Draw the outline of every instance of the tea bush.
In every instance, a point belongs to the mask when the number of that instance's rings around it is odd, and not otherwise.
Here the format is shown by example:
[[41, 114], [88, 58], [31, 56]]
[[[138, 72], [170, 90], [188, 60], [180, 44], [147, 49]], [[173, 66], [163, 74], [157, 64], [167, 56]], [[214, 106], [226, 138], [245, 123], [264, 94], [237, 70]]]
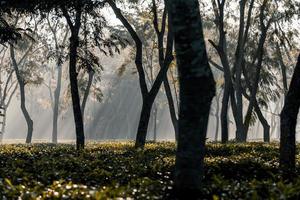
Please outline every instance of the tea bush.
[[[0, 199], [103, 199], [166, 199], [172, 191], [172, 181], [175, 159], [175, 144], [168, 142], [147, 144], [144, 151], [136, 151], [132, 142], [112, 143], [89, 143], [83, 152], [76, 152], [73, 145], [65, 144], [54, 145], [48, 144], [20, 145], [0, 145]], [[281, 179], [280, 172], [278, 168], [278, 144], [249, 143], [245, 144], [230, 144], [224, 145], [216, 143], [208, 143], [205, 161], [205, 175], [201, 199], [296, 199], [300, 198], [300, 178], [296, 174], [293, 180], [289, 182]], [[299, 172], [299, 162], [296, 168]]]

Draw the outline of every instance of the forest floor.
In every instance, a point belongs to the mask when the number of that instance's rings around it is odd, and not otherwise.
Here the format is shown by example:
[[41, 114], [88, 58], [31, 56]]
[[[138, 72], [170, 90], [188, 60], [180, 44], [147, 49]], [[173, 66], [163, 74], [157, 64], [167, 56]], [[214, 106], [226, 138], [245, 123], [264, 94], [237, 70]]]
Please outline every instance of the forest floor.
[[[172, 176], [174, 168], [175, 155], [175, 143], [151, 143], [147, 145], [144, 151], [135, 151], [131, 142], [116, 143], [89, 143], [84, 151], [77, 153], [72, 144], [64, 144], [54, 145], [48, 144], [18, 145], [14, 144], [0, 145], [0, 199], [104, 199], [111, 198], [144, 199], [165, 199], [172, 190]], [[282, 180], [278, 168], [278, 144], [265, 145], [261, 143], [233, 144], [223, 145], [211, 142], [207, 146], [205, 181], [203, 187], [203, 199], [300, 199], [300, 177], [295, 176], [293, 180], [289, 183]], [[297, 170], [299, 171], [299, 165], [300, 157], [298, 157]]]

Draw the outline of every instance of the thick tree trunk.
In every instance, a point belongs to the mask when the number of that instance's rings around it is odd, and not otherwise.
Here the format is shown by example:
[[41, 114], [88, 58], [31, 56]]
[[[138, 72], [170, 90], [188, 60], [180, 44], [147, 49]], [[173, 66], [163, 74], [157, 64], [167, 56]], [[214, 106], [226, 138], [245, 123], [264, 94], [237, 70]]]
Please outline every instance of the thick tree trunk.
[[56, 144], [58, 141], [58, 122], [59, 108], [60, 94], [61, 90], [62, 74], [62, 67], [63, 66], [59, 65], [57, 67], [57, 83], [56, 88], [54, 94], [54, 101], [53, 114], [52, 139], [52, 143]]
[[[247, 140], [247, 134], [245, 132], [245, 128], [243, 122], [243, 118], [242, 120], [238, 120], [236, 126], [236, 141], [239, 142], [246, 142]], [[244, 108], [242, 108], [241, 105], [242, 104], [239, 104], [237, 105], [238, 111], [240, 111]], [[239, 113], [238, 117], [236, 118], [240, 119], [243, 115], [239, 112]]]
[[283, 171], [288, 172], [294, 172], [295, 168], [295, 163], [296, 143], [295, 132], [300, 104], [300, 53], [298, 59], [298, 60], [291, 82], [288, 92], [286, 96], [284, 106], [281, 113], [280, 120], [281, 124], [280, 147], [280, 166]]
[[205, 45], [199, 8], [199, 4], [197, 0], [175, 0], [171, 2], [172, 22], [174, 28], [176, 53], [179, 74], [180, 90], [179, 136], [176, 156], [175, 173], [175, 179], [174, 184], [178, 195], [181, 197], [188, 195], [197, 194], [200, 190], [203, 177], [204, 167], [205, 144], [207, 127], [211, 102], [215, 93], [215, 84], [211, 70], [209, 66]]
[[139, 122], [136, 138], [135, 145], [136, 148], [143, 148], [146, 142], [146, 139], [149, 122], [151, 113], [152, 106], [154, 102], [155, 101], [148, 97], [147, 99], [143, 100], [143, 103], [140, 117]]
[[72, 99], [73, 111], [76, 129], [76, 145], [78, 150], [84, 148], [85, 141], [84, 132], [84, 128], [81, 109], [80, 104], [80, 100], [78, 88], [77, 75], [76, 67], [77, 59], [77, 48], [79, 44], [79, 42], [78, 35], [73, 35], [73, 32], [70, 41], [70, 56], [69, 73], [70, 77], [71, 93]]

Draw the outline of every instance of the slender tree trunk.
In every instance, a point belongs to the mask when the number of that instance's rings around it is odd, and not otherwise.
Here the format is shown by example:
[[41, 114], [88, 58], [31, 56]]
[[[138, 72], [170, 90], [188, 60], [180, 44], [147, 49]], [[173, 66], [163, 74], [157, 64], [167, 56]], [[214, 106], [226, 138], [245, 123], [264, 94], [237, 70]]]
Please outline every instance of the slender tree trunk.
[[[148, 91], [145, 74], [143, 66], [143, 46], [142, 42], [136, 32], [128, 21], [123, 15], [120, 9], [118, 8], [113, 0], [106, 0], [113, 10], [117, 18], [121, 21], [124, 26], [128, 31], [135, 43], [136, 47], [135, 64], [138, 72], [141, 91], [143, 102], [136, 138], [135, 148], [144, 148], [146, 140], [147, 132], [151, 111], [152, 106], [161, 86], [161, 85], [165, 78], [168, 70], [168, 68], [173, 59], [173, 55], [166, 55], [163, 66], [160, 70], [154, 82], [150, 91]], [[169, 30], [168, 36], [168, 40], [173, 40], [173, 36]], [[172, 45], [166, 47], [168, 48], [172, 48]], [[166, 50], [167, 53], [170, 50]]]
[[[278, 120], [276, 119], [277, 115], [276, 113], [278, 113], [278, 112], [281, 99], [278, 99], [280, 100], [276, 102], [276, 107], [275, 105], [274, 113], [272, 113], [271, 122], [271, 136], [273, 136], [274, 137], [277, 125], [276, 121]], [[275, 138], [278, 139], [279, 139], [278, 135], [276, 135]]]
[[30, 116], [27, 110], [26, 105], [25, 88], [25, 84], [23, 78], [20, 73], [15, 57], [14, 47], [11, 44], [10, 49], [10, 51], [12, 63], [16, 75], [20, 90], [20, 97], [21, 105], [20, 103], [21, 110], [25, 118], [27, 125], [27, 130], [26, 143], [30, 143], [32, 142], [33, 128], [33, 121]]
[[221, 116], [221, 139], [222, 143], [227, 143], [229, 138], [228, 129], [228, 110], [230, 94], [229, 88], [227, 83], [225, 81], [225, 86], [224, 88], [222, 101]]
[[174, 101], [171, 90], [169, 82], [167, 76], [166, 79], [164, 81], [164, 86], [166, 94], [169, 107], [169, 110], [171, 118], [172, 123], [174, 128], [175, 134], [175, 139], [177, 142], [178, 138], [178, 121], [176, 112], [175, 108]]
[[256, 66], [256, 69], [255, 78], [253, 86], [250, 86], [251, 95], [249, 100], [249, 104], [245, 119], [244, 128], [245, 126], [245, 133], [247, 137], [247, 135], [253, 110], [255, 102], [257, 103], [256, 96], [258, 89], [260, 78], [260, 73], [262, 68], [262, 64], [264, 52], [264, 44], [266, 39], [267, 33], [267, 29], [264, 29], [263, 28], [261, 37], [259, 41], [259, 46], [257, 51], [258, 63]]
[[5, 134], [6, 122], [6, 113], [7, 107], [5, 106], [4, 105], [2, 110], [3, 110], [2, 126], [0, 136], [0, 144], [2, 142], [4, 134]]
[[63, 66], [59, 65], [57, 67], [57, 83], [56, 88], [54, 94], [54, 99], [53, 116], [53, 121], [52, 138], [52, 143], [56, 144], [58, 141], [58, 121], [59, 109], [60, 97], [62, 77], [62, 67]]
[[296, 142], [295, 131], [297, 122], [297, 118], [299, 110], [300, 104], [300, 55], [299, 53], [298, 61], [290, 84], [289, 90], [285, 98], [284, 106], [281, 113], [280, 120], [281, 125], [280, 146], [280, 166], [283, 171], [288, 172], [294, 172], [295, 168], [295, 164]]
[[279, 62], [281, 70], [282, 75], [282, 79], [284, 91], [284, 95], [286, 96], [288, 89], [287, 77], [286, 70], [287, 72], [286, 67], [286, 65], [284, 63], [281, 51], [278, 43], [277, 42], [276, 47], [277, 53], [279, 58]]
[[154, 115], [154, 121], [153, 119], [154, 123], [154, 130], [153, 133], [154, 131], [153, 138], [154, 142], [158, 141], [157, 140], [157, 110], [158, 112], [156, 105], [154, 109], [155, 110]]
[[235, 61], [234, 65], [235, 77], [235, 87], [236, 105], [237, 109], [236, 116], [236, 138], [237, 142], [246, 142], [247, 138], [244, 127], [243, 105], [242, 86], [242, 67], [244, 52], [244, 47], [245, 43], [244, 38], [246, 33], [245, 32], [245, 9], [246, 1], [241, 0], [243, 1], [238, 2], [240, 3], [239, 11], [240, 11], [239, 31], [238, 38], [238, 43], [237, 48], [235, 54]]
[[174, 0], [171, 2], [172, 22], [174, 28], [176, 53], [179, 74], [180, 92], [179, 133], [175, 167], [175, 189], [180, 199], [187, 195], [195, 195], [193, 199], [199, 194], [203, 177], [204, 167], [205, 144], [207, 127], [211, 102], [215, 93], [215, 84], [211, 70], [209, 66], [208, 61], [203, 33], [202, 24], [199, 9], [199, 4], [197, 0]]
[[156, 142], [157, 140], [157, 113], [158, 111], [157, 106], [154, 102], [153, 109], [153, 141]]
[[[165, 6], [161, 22], [161, 28], [159, 28], [159, 22], [157, 12], [156, 0], [152, 0], [152, 10], [154, 19], [153, 20], [153, 25], [157, 36], [158, 52], [159, 64], [161, 68], [164, 68], [164, 66], [169, 56], [170, 57], [173, 53], [173, 37], [171, 20], [171, 16], [169, 13], [168, 18], [168, 23], [165, 22], [167, 22], [167, 14], [169, 11], [168, 4], [167, 0], [165, 2]], [[174, 104], [174, 101], [172, 93], [167, 74], [164, 78], [164, 86], [167, 99], [168, 102], [170, 115], [172, 123], [174, 128], [175, 136], [176, 141], [177, 141], [178, 135], [178, 121]], [[164, 36], [166, 27], [166, 23], [168, 25], [168, 32], [167, 45], [166, 52], [164, 52]], [[168, 67], [171, 64], [172, 60], [171, 60], [167, 62]], [[166, 58], [165, 56], [166, 53]]]
[[92, 85], [95, 72], [92, 70], [90, 70], [88, 74], [88, 83], [86, 89], [84, 93], [84, 95], [81, 106], [82, 116], [84, 122], [84, 118], [85, 108], [87, 103], [88, 97], [90, 93], [90, 90]]
[[26, 143], [31, 143], [32, 141], [33, 126], [33, 122], [30, 116], [26, 107], [25, 94], [25, 84], [21, 82], [19, 83], [20, 89], [20, 97], [21, 105], [21, 109], [26, 121], [27, 125], [27, 132]]
[[270, 141], [270, 126], [268, 122], [265, 117], [264, 117], [258, 104], [256, 100], [254, 103], [254, 107], [255, 111], [257, 114], [258, 118], [261, 123], [263, 127], [263, 139], [265, 143], [269, 143]]
[[79, 93], [77, 75], [78, 77], [77, 68], [77, 56], [78, 54], [77, 49], [79, 45], [79, 32], [81, 25], [82, 9], [80, 5], [79, 4], [76, 8], [76, 13], [74, 21], [74, 25], [73, 23], [70, 16], [68, 12], [65, 8], [62, 8], [63, 14], [66, 19], [71, 30], [70, 46], [69, 59], [69, 75], [71, 88], [71, 92], [73, 111], [75, 124], [76, 134], [76, 146], [77, 150], [83, 149], [85, 144], [84, 127], [81, 109]]
[[219, 97], [217, 94], [216, 99], [216, 110], [215, 115], [216, 121], [215, 136], [215, 141], [218, 141], [219, 127], [220, 116], [219, 115], [220, 106], [219, 103]]

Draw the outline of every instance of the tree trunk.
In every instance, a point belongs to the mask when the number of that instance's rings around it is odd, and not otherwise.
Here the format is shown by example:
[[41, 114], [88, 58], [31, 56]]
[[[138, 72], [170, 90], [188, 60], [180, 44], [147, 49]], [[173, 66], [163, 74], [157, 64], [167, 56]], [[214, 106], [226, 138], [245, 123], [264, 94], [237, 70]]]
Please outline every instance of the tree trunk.
[[20, 103], [21, 110], [25, 118], [27, 125], [27, 130], [26, 143], [30, 143], [32, 142], [33, 128], [33, 122], [27, 110], [26, 105], [25, 89], [25, 85], [24, 80], [20, 73], [15, 57], [14, 47], [11, 44], [10, 49], [10, 51], [12, 63], [16, 75], [20, 90], [20, 97], [21, 105]]
[[228, 110], [230, 94], [229, 88], [227, 83], [225, 81], [225, 87], [224, 87], [222, 103], [221, 114], [221, 140], [223, 144], [228, 142], [229, 138], [228, 129]]
[[152, 119], [153, 125], [153, 141], [156, 142], [157, 140], [157, 113], [158, 111], [156, 103], [154, 103], [153, 108], [152, 115], [153, 121]]
[[75, 124], [76, 134], [76, 146], [77, 150], [83, 149], [85, 144], [84, 127], [81, 109], [79, 92], [78, 85], [77, 77], [78, 75], [76, 66], [77, 64], [77, 53], [78, 55], [77, 49], [79, 45], [79, 32], [81, 25], [82, 9], [80, 5], [79, 4], [77, 8], [76, 6], [76, 13], [74, 21], [74, 25], [73, 23], [70, 16], [68, 12], [65, 8], [62, 8], [63, 14], [66, 19], [71, 30], [70, 46], [69, 59], [69, 75], [71, 88], [71, 92], [73, 111]]
[[56, 144], [58, 141], [58, 124], [59, 106], [59, 102], [61, 89], [62, 75], [62, 67], [63, 66], [59, 65], [57, 67], [58, 72], [57, 77], [57, 85], [54, 94], [54, 99], [53, 116], [53, 121], [52, 138], [52, 143]]
[[[131, 36], [135, 43], [136, 47], [135, 63], [139, 77], [140, 86], [143, 102], [136, 138], [136, 142], [135, 147], [138, 148], [144, 148], [150, 116], [151, 112], [151, 108], [158, 93], [162, 83], [166, 76], [169, 66], [173, 59], [173, 55], [166, 54], [165, 60], [164, 61], [163, 66], [160, 70], [154, 82], [150, 91], [148, 91], [145, 74], [143, 64], [143, 45], [141, 40], [131, 25], [121, 12], [122, 11], [118, 8], [113, 0], [106, 0], [113, 10], [117, 18], [120, 20]], [[173, 36], [169, 30], [168, 40], [173, 40]], [[173, 43], [169, 43], [172, 45], [166, 47], [171, 49]], [[168, 50], [165, 51], [168, 52]]]
[[[168, 2], [166, 0], [161, 23], [161, 28], [159, 28], [159, 22], [157, 12], [156, 0], [152, 0], [152, 10], [154, 19], [153, 20], [153, 25], [157, 36], [158, 52], [159, 64], [162, 70], [166, 64], [166, 60], [167, 62], [167, 66], [169, 66], [174, 58], [168, 61], [167, 59], [173, 55], [173, 29], [171, 21], [171, 15], [169, 14], [168, 17], [168, 23], [165, 22], [167, 22], [167, 13], [169, 13], [169, 8]], [[176, 142], [178, 138], [178, 121], [176, 112], [174, 104], [174, 101], [172, 93], [167, 74], [164, 78], [164, 86], [167, 99], [168, 102], [170, 115], [172, 123], [174, 128], [175, 136]], [[164, 46], [164, 36], [166, 27], [166, 23], [168, 25], [168, 35], [167, 39], [166, 44], [167, 47], [165, 53], [164, 51], [165, 47]]]
[[76, 67], [77, 59], [77, 48], [79, 44], [78, 35], [73, 35], [73, 32], [70, 41], [70, 56], [69, 73], [70, 77], [71, 93], [72, 99], [73, 111], [76, 129], [76, 142], [77, 150], [85, 148], [84, 147], [85, 140], [84, 133], [84, 128], [81, 109], [80, 104], [80, 100], [78, 88], [77, 75]]
[[175, 134], [175, 140], [178, 141], [178, 121], [175, 108], [174, 101], [171, 90], [167, 76], [166, 79], [164, 81], [164, 86], [168, 103], [169, 107], [169, 110], [171, 118], [172, 123], [174, 128]]
[[151, 113], [152, 106], [154, 102], [155, 101], [150, 98], [149, 97], [144, 100], [143, 101], [142, 109], [139, 121], [136, 138], [135, 144], [135, 148], [144, 148], [145, 142], [146, 144], [146, 139], [148, 127], [149, 122]]
[[200, 190], [203, 177], [204, 167], [205, 144], [207, 127], [211, 102], [215, 93], [215, 84], [211, 70], [209, 66], [208, 61], [203, 33], [202, 24], [199, 9], [199, 4], [197, 0], [173, 0], [171, 4], [172, 20], [175, 36], [175, 45], [178, 69], [179, 73], [180, 93], [179, 134], [175, 167], [175, 189], [180, 198], [186, 197], [187, 194], [196, 196]]
[[279, 60], [280, 68], [281, 68], [282, 78], [284, 93], [285, 97], [286, 96], [288, 89], [287, 77], [287, 73], [286, 70], [287, 72], [286, 65], [284, 63], [281, 51], [278, 43], [276, 43], [276, 48]]
[[2, 112], [3, 116], [2, 120], [3, 118], [2, 125], [2, 126], [0, 134], [0, 144], [3, 140], [3, 137], [5, 133], [6, 123], [6, 115], [7, 107], [5, 106], [3, 106], [3, 114]]
[[219, 127], [219, 120], [220, 122], [219, 112], [220, 108], [219, 103], [219, 97], [217, 94], [216, 99], [216, 109], [215, 114], [216, 122], [215, 137], [215, 141], [218, 141]]
[[270, 141], [270, 126], [268, 122], [265, 117], [264, 117], [258, 104], [256, 100], [255, 99], [254, 106], [255, 111], [257, 114], [258, 118], [261, 123], [263, 127], [263, 139], [265, 143], [269, 143]]
[[92, 70], [91, 69], [88, 73], [89, 78], [88, 79], [88, 83], [86, 89], [84, 93], [84, 95], [81, 106], [81, 109], [83, 121], [84, 121], [84, 117], [85, 109], [89, 94], [90, 94], [90, 91], [92, 84], [94, 76], [94, 73], [96, 73]]
[[289, 90], [285, 98], [285, 102], [280, 117], [281, 126], [280, 145], [280, 165], [281, 169], [285, 172], [294, 172], [295, 168], [295, 163], [296, 143], [295, 132], [300, 104], [300, 55], [299, 53], [298, 61], [290, 84]]
[[27, 132], [26, 143], [30, 143], [32, 142], [33, 126], [33, 122], [28, 112], [26, 107], [25, 94], [25, 84], [21, 82], [20, 84], [19, 82], [20, 90], [20, 97], [21, 105], [21, 109], [26, 121], [27, 125]]

